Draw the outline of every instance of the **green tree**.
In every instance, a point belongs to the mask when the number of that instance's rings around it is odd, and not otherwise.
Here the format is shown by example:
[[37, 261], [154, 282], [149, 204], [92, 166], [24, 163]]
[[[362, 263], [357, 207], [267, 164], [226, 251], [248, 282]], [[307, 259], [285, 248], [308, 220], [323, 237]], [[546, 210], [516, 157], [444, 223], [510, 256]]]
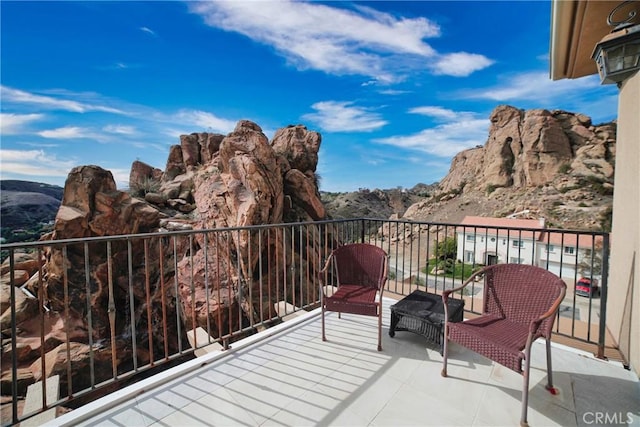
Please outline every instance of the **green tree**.
[[579, 260], [577, 268], [578, 272], [584, 277], [589, 277], [592, 275], [599, 276], [602, 274], [603, 260], [603, 246], [602, 241], [598, 241], [593, 245], [593, 249], [583, 252]]
[[447, 237], [436, 245], [436, 249], [435, 254], [436, 258], [440, 260], [445, 260], [450, 259], [455, 260], [457, 253], [457, 239], [454, 237]]

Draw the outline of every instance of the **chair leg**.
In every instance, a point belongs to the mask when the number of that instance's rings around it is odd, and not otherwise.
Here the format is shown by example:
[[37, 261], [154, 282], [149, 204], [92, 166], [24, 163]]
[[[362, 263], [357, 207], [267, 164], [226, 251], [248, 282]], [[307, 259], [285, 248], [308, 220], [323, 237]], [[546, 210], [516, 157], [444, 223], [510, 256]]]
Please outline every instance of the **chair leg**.
[[381, 339], [382, 335], [382, 307], [380, 304], [379, 308], [378, 321], [378, 351], [382, 351]]
[[324, 304], [322, 304], [321, 315], [321, 321], [322, 337], [322, 341], [326, 341], [325, 330], [325, 309]]
[[551, 350], [551, 344], [550, 339], [546, 339], [546, 346], [547, 368], [547, 382], [546, 389], [553, 395], [558, 394], [558, 390], [553, 386], [552, 367]]
[[531, 349], [531, 343], [529, 340], [525, 349], [525, 364], [523, 372], [523, 384], [522, 403], [521, 416], [520, 427], [528, 427], [527, 416], [528, 404], [529, 382], [530, 363]]
[[444, 327], [443, 342], [443, 368], [441, 372], [441, 376], [446, 377], [447, 377], [447, 368], [448, 346], [448, 328], [446, 322]]

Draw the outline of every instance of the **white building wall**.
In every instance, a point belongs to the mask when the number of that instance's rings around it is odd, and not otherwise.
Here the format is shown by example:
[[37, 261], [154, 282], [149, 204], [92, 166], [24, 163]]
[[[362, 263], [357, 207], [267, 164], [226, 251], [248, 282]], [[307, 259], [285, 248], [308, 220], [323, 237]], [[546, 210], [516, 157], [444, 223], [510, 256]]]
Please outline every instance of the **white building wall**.
[[638, 166], [640, 162], [640, 101], [640, 72], [636, 72], [633, 76], [623, 82], [619, 92], [618, 119], [616, 150], [615, 183], [613, 202], [613, 225], [611, 237], [611, 254], [609, 268], [607, 311], [607, 327], [614, 337], [621, 350], [636, 373], [640, 376], [640, 206], [640, 178]]

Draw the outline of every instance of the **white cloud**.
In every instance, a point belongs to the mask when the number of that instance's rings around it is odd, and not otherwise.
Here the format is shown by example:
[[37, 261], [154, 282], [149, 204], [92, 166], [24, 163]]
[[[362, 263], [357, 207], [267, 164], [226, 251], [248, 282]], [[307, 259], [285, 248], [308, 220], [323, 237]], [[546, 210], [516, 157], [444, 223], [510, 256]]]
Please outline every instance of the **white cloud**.
[[132, 126], [120, 125], [107, 125], [102, 128], [103, 131], [114, 134], [127, 135], [133, 135], [137, 134], [136, 128]]
[[411, 93], [411, 91], [405, 90], [400, 90], [388, 89], [384, 89], [386, 90], [381, 90], [377, 92], [383, 95], [389, 95], [391, 96], [396, 95], [400, 95], [407, 94]]
[[156, 36], [156, 32], [151, 29], [145, 26], [141, 26], [143, 27], [138, 28], [142, 31], [154, 36]]
[[129, 184], [130, 170], [126, 169], [118, 168], [104, 168], [111, 172], [115, 182], [118, 189], [123, 190], [127, 188]]
[[[189, 126], [197, 126], [201, 129], [191, 129], [188, 133], [199, 131], [216, 132], [225, 134], [231, 132], [235, 128], [237, 121], [225, 119], [208, 112], [196, 110], [181, 110], [171, 118], [175, 122], [174, 127], [178, 124]], [[186, 131], [178, 131], [179, 134], [184, 134]]]
[[60, 139], [64, 139], [87, 138], [92, 137], [91, 133], [89, 129], [80, 127], [72, 126], [68, 126], [50, 130], [46, 130], [36, 133], [45, 138]]
[[539, 61], [547, 62], [547, 64], [550, 60], [550, 55], [548, 51], [547, 53], [541, 54], [537, 56], [536, 55], [536, 59], [541, 60]]
[[487, 99], [500, 102], [518, 100], [546, 101], [552, 99], [557, 99], [569, 94], [574, 94], [582, 92], [588, 89], [596, 88], [600, 86], [599, 82], [596, 76], [572, 80], [567, 79], [556, 81], [550, 79], [547, 72], [531, 72], [514, 75], [501, 80], [499, 84], [493, 87], [477, 90], [466, 90], [459, 95], [464, 98], [477, 99]]
[[314, 103], [311, 107], [318, 112], [306, 114], [301, 118], [317, 123], [323, 129], [330, 132], [369, 132], [380, 128], [386, 125], [387, 121], [383, 120], [379, 114], [371, 112], [362, 107], [352, 106], [353, 102], [326, 101]]
[[460, 121], [463, 120], [468, 121], [477, 118], [477, 113], [472, 112], [456, 111], [437, 106], [422, 106], [418, 107], [410, 108], [409, 113], [425, 115], [442, 121], [451, 121], [456, 120]]
[[489, 123], [489, 119], [479, 119], [476, 114], [469, 112], [457, 112], [439, 107], [431, 106], [413, 108], [411, 112], [428, 115], [446, 122], [432, 128], [425, 129], [414, 134], [393, 136], [384, 138], [374, 139], [373, 142], [423, 152], [441, 157], [451, 157], [461, 151], [478, 145], [482, 145], [486, 142]]
[[42, 114], [20, 114], [4, 113], [0, 113], [0, 134], [5, 135], [22, 133], [24, 131], [23, 127], [28, 124], [41, 119], [45, 116]]
[[485, 68], [493, 64], [495, 62], [482, 55], [463, 52], [458, 52], [439, 56], [435, 63], [431, 68], [436, 75], [446, 75], [458, 77], [466, 77], [474, 72]]
[[15, 175], [23, 175], [28, 178], [33, 176], [44, 177], [65, 177], [73, 167], [77, 166], [75, 160], [71, 159], [67, 160], [59, 160], [53, 155], [42, 150], [12, 150], [0, 149], [0, 162], [2, 167], [0, 173], [3, 179], [7, 179], [8, 176]]
[[43, 108], [81, 113], [92, 111], [97, 111], [118, 114], [126, 114], [122, 110], [105, 105], [93, 104], [70, 99], [63, 99], [64, 96], [70, 96], [66, 93], [54, 94], [55, 96], [42, 95], [21, 90], [10, 88], [6, 86], [0, 86], [0, 91], [3, 103], [11, 103], [35, 105], [40, 108]]
[[[242, 34], [258, 42], [272, 46], [292, 64], [302, 69], [311, 68], [334, 74], [354, 74], [368, 76], [379, 82], [394, 82], [402, 78], [399, 74], [408, 68], [419, 71], [424, 69], [424, 62], [415, 60], [437, 56], [436, 52], [424, 39], [440, 36], [440, 27], [434, 22], [424, 17], [404, 18], [381, 12], [369, 7], [355, 6], [355, 11], [311, 2], [278, 1], [274, 2], [261, 2], [258, 8], [256, 2], [236, 1], [218, 1], [214, 2], [189, 2], [190, 10], [202, 16], [205, 22], [210, 26]], [[481, 55], [457, 53], [441, 56], [440, 64], [435, 71], [441, 74], [465, 75], [489, 65], [491, 61]]]
[[409, 110], [410, 113], [419, 114], [438, 118], [450, 120], [456, 118], [456, 113], [455, 111], [436, 106], [422, 106], [420, 107], [415, 107]]

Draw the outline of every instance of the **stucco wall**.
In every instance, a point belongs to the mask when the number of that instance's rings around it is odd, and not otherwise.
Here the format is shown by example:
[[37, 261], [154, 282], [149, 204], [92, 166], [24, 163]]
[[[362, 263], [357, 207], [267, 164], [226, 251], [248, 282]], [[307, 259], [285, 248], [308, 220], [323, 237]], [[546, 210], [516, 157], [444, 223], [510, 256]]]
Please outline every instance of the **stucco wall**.
[[619, 97], [614, 199], [613, 204], [613, 227], [611, 237], [611, 248], [607, 313], [607, 326], [617, 340], [622, 351], [628, 359], [632, 369], [640, 376], [640, 71], [626, 80], [620, 90]]

